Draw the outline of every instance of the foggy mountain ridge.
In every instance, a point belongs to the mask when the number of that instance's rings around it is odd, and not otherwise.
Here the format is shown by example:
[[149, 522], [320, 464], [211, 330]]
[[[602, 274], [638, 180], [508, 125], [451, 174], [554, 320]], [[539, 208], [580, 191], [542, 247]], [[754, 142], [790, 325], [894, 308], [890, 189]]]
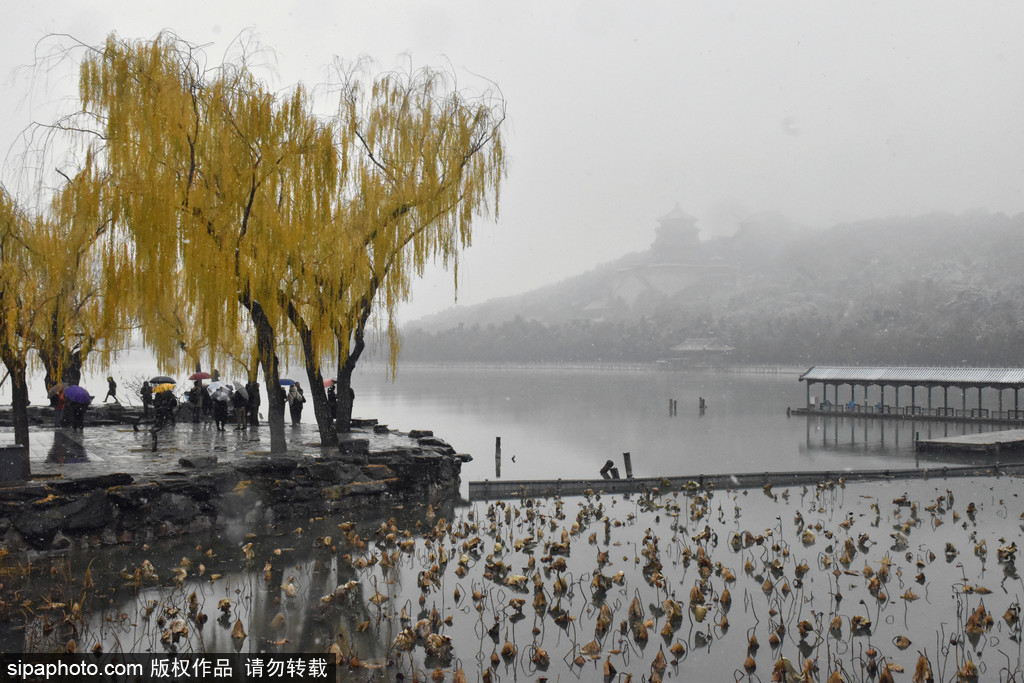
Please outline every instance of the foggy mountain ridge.
[[1018, 340], [1024, 337], [1024, 278], [1019, 277], [1024, 257], [1024, 216], [973, 211], [873, 219], [810, 231], [778, 216], [747, 222], [732, 236], [697, 242], [691, 217], [681, 213], [666, 216], [651, 247], [531, 292], [447, 310], [406, 325], [403, 360], [562, 361], [650, 361], [672, 356], [670, 348], [690, 338], [711, 338], [735, 348], [730, 359], [737, 362], [981, 365], [1021, 365]]

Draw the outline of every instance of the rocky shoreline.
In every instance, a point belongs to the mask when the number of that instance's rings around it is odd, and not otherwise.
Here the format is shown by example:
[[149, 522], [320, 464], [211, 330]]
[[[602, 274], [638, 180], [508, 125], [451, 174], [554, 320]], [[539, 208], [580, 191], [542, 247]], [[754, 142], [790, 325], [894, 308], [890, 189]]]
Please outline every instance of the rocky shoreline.
[[[121, 472], [90, 476], [38, 475], [22, 482], [0, 482], [0, 542], [10, 552], [66, 550], [75, 547], [92, 548], [115, 544], [138, 543], [241, 524], [251, 533], [265, 533], [284, 520], [358, 514], [367, 509], [382, 510], [398, 506], [439, 505], [459, 498], [462, 463], [471, 459], [428, 431], [411, 431], [402, 435], [413, 445], [370, 451], [370, 439], [359, 434], [388, 429], [374, 420], [361, 420], [352, 434], [335, 449], [317, 449], [316, 453], [258, 454], [227, 462], [220, 461], [216, 452], [183, 455], [171, 470], [140, 475]], [[137, 410], [107, 407], [89, 411], [85, 425], [133, 424], [139, 416]], [[50, 408], [33, 408], [33, 425], [52, 424]], [[9, 411], [0, 411], [0, 426], [9, 415]]]

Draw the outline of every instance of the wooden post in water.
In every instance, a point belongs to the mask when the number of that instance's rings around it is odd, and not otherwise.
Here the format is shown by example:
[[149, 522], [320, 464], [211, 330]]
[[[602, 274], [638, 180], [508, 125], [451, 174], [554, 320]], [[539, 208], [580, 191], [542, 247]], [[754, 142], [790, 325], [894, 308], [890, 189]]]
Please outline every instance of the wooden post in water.
[[501, 475], [501, 436], [496, 437], [495, 454], [495, 474], [496, 478], [500, 479]]
[[631, 456], [629, 452], [624, 452], [623, 454], [625, 474], [627, 479], [632, 479], [633, 475], [631, 461]]

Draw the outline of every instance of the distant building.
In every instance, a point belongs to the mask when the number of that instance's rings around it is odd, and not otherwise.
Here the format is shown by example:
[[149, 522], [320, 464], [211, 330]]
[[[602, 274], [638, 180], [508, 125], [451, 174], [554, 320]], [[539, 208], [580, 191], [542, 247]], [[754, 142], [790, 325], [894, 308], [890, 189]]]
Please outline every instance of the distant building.
[[642, 255], [643, 263], [615, 270], [608, 279], [606, 286], [593, 293], [593, 297], [581, 307], [581, 313], [590, 320], [601, 320], [638, 306], [643, 300], [654, 301], [667, 297], [702, 296], [715, 287], [734, 278], [736, 273], [735, 268], [711, 256], [700, 241], [696, 218], [688, 214], [677, 204], [671, 212], [659, 218], [654, 240], [649, 251]]
[[660, 362], [673, 366], [708, 365], [721, 363], [735, 348], [720, 342], [716, 337], [695, 337], [686, 339], [669, 350], [669, 356]]
[[699, 245], [699, 229], [696, 225], [698, 219], [684, 212], [677, 202], [671, 212], [657, 219], [659, 224], [655, 232], [656, 236], [652, 248], [657, 257], [666, 261], [675, 262], [681, 257], [685, 259], [693, 259], [693, 249]]

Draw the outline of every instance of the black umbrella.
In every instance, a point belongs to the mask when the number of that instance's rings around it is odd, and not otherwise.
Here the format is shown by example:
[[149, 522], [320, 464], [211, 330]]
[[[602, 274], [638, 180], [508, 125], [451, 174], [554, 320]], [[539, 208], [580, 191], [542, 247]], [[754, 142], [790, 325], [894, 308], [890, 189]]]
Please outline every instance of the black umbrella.
[[155, 376], [148, 381], [154, 385], [167, 383], [176, 384], [176, 380], [168, 376]]

